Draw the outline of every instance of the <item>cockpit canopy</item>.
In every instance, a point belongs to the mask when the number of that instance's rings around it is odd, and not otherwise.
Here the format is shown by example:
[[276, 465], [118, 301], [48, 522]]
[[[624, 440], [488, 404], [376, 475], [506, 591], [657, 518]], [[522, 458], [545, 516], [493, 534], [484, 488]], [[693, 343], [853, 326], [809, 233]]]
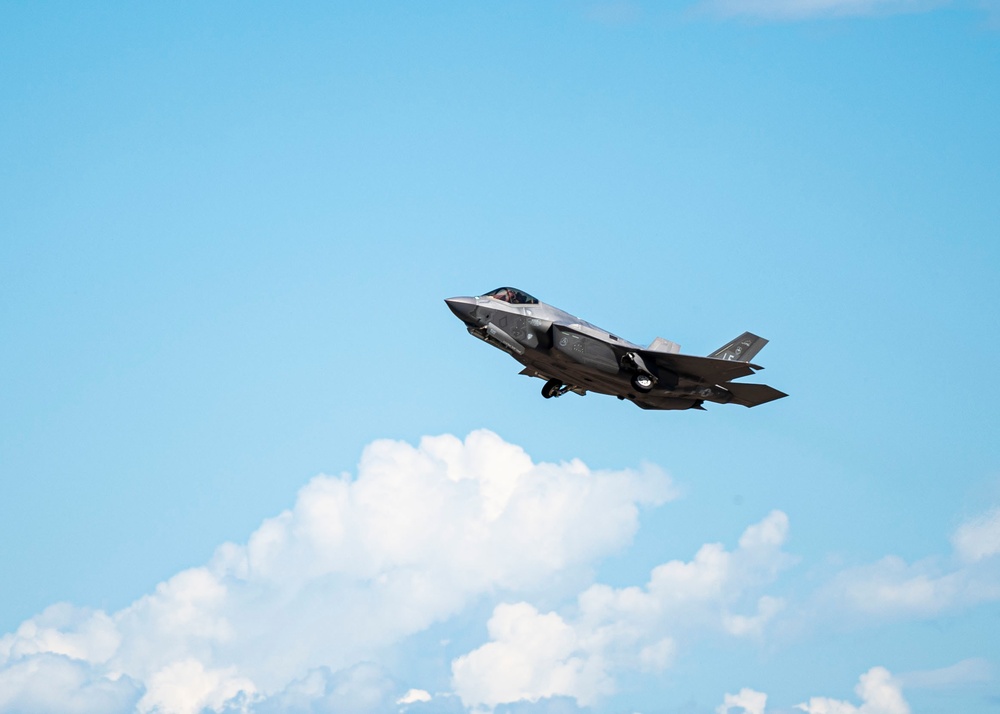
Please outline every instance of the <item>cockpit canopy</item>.
[[485, 294], [484, 296], [514, 304], [538, 304], [539, 301], [534, 297], [520, 290], [509, 287], [502, 287]]

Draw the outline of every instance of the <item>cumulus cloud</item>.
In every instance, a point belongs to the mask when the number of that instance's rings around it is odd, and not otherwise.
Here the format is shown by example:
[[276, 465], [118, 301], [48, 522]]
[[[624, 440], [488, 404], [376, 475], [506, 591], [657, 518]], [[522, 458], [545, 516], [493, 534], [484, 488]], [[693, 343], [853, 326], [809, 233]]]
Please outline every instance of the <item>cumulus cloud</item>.
[[738, 709], [741, 714], [764, 714], [767, 698], [767, 694], [747, 688], [743, 688], [736, 694], [725, 694], [723, 704], [716, 708], [716, 714], [730, 714], [731, 710], [735, 714]]
[[66, 603], [60, 603], [47, 608], [38, 616], [21, 624], [15, 633], [0, 637], [0, 662], [21, 658], [27, 655], [42, 653], [60, 654], [72, 658], [98, 664], [108, 661], [118, 648], [121, 638], [114, 621], [103, 612], [74, 607]]
[[455, 661], [452, 668], [456, 691], [465, 704], [491, 710], [499, 704], [521, 700], [533, 701], [558, 695], [570, 695], [585, 706], [593, 703], [600, 694], [610, 693], [612, 688], [600, 654], [589, 650], [576, 629], [555, 613], [542, 614], [527, 603], [498, 605], [488, 623], [490, 642]]
[[102, 714], [133, 711], [141, 692], [139, 684], [120, 674], [104, 672], [86, 662], [60, 654], [44, 653], [20, 656], [0, 668], [0, 711], [39, 714]]
[[[379, 440], [365, 449], [356, 476], [316, 477], [300, 490], [294, 507], [264, 522], [244, 545], [224, 544], [207, 565], [181, 572], [118, 613], [80, 610], [63, 605], [50, 608], [0, 639], [0, 709], [17, 710], [15, 704], [48, 696], [55, 710], [70, 711], [69, 702], [103, 702], [96, 710], [177, 713], [224, 709], [239, 701], [247, 707], [265, 707], [277, 697], [339, 697], [346, 691], [382, 692], [375, 699], [394, 707], [404, 691], [396, 682], [386, 694], [387, 680], [368, 677], [366, 686], [347, 686], [336, 672], [353, 672], [351, 682], [372, 672], [350, 668], [377, 657], [382, 650], [455, 614], [486, 593], [511, 593], [523, 597], [544, 590], [577, 588], [590, 579], [591, 568], [601, 558], [624, 547], [636, 532], [640, 506], [659, 504], [675, 496], [669, 477], [656, 468], [595, 472], [579, 461], [535, 464], [524, 451], [487, 431], [476, 431], [463, 441], [453, 436], [425, 437], [418, 446]], [[36, 686], [43, 671], [62, 684], [47, 688]]]
[[425, 699], [413, 689], [401, 698], [398, 693], [399, 684], [382, 666], [371, 662], [362, 662], [334, 673], [328, 667], [319, 667], [294, 680], [278, 692], [252, 697], [237, 697], [228, 701], [223, 714], [397, 714], [407, 710], [407, 705], [429, 701], [431, 697], [424, 691]]
[[883, 667], [874, 667], [861, 676], [855, 691], [861, 701], [860, 707], [844, 701], [820, 697], [811, 698], [808, 702], [797, 705], [797, 708], [809, 714], [910, 714], [910, 708], [903, 696], [899, 682]]
[[[903, 696], [900, 683], [885, 667], [874, 667], [861, 676], [855, 690], [862, 703], [858, 706], [846, 701], [823, 697], [813, 697], [807, 702], [799, 704], [794, 708], [810, 714], [910, 714], [910, 708]], [[742, 688], [738, 694], [726, 694], [723, 702], [716, 710], [716, 714], [764, 714], [768, 695], [748, 688]]]
[[235, 665], [222, 669], [208, 670], [197, 659], [189, 658], [168, 665], [157, 671], [148, 679], [145, 693], [138, 703], [137, 709], [140, 714], [154, 714], [158, 712], [170, 712], [178, 714], [197, 714], [206, 708], [217, 712], [228, 701], [240, 694], [248, 696], [255, 694], [255, 687], [249, 679], [237, 675]]
[[[788, 533], [787, 515], [775, 510], [760, 522], [747, 528], [733, 552], [716, 543], [702, 546], [691, 561], [674, 560], [655, 567], [645, 587], [614, 588], [597, 583], [578, 595], [575, 614], [569, 618], [555, 612], [541, 613], [527, 602], [497, 605], [488, 626], [489, 642], [452, 662], [453, 688], [466, 706], [487, 709], [518, 700], [534, 701], [553, 696], [572, 697], [583, 707], [614, 691], [613, 670], [623, 667], [657, 672], [670, 665], [676, 655], [676, 638], [698, 628], [739, 636], [756, 634], [781, 606], [781, 600], [767, 596], [752, 599], [753, 590], [771, 581], [794, 560], [781, 550]], [[746, 605], [750, 596], [754, 614], [740, 615], [733, 611]]]

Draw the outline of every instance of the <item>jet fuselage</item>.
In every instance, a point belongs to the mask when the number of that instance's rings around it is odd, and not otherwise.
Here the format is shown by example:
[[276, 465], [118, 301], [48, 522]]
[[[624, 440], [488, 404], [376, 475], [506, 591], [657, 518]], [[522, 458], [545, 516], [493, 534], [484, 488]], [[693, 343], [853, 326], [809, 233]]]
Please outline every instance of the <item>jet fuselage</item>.
[[[715, 353], [716, 357], [698, 357], [679, 355], [679, 346], [659, 338], [646, 349], [514, 288], [501, 288], [483, 296], [450, 298], [445, 301], [454, 314], [463, 321], [472, 335], [506, 352], [525, 367], [522, 374], [547, 380], [541, 393], [548, 398], [572, 391], [582, 394], [591, 391], [631, 400], [643, 408], [656, 409], [700, 408], [702, 401], [725, 403], [733, 401], [750, 406], [786, 395], [763, 385], [728, 384], [727, 379], [754, 373], [742, 355], [753, 356], [767, 341], [747, 333]], [[764, 393], [735, 395], [732, 386], [745, 392], [758, 388], [770, 390], [770, 396], [763, 400]]]

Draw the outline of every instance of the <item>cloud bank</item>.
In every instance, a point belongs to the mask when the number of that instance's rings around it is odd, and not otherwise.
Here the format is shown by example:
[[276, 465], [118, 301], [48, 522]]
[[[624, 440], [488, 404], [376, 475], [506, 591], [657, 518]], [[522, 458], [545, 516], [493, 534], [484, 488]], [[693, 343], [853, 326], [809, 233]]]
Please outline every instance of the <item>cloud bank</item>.
[[[775, 622], [797, 611], [837, 617], [847, 612], [870, 618], [921, 618], [1000, 598], [1000, 509], [994, 509], [956, 528], [951, 557], [907, 563], [893, 556], [836, 574], [803, 601], [777, 598], [770, 589], [798, 560], [785, 550], [790, 530], [788, 515], [777, 509], [746, 528], [734, 546], [707, 542], [689, 557], [655, 565], [644, 584], [618, 588], [593, 581], [596, 563], [629, 545], [638, 527], [640, 510], [677, 497], [671, 479], [657, 467], [596, 471], [581, 462], [535, 463], [523, 450], [488, 431], [475, 431], [464, 440], [451, 436], [427, 437], [417, 445], [378, 440], [365, 449], [355, 475], [317, 476], [299, 491], [294, 507], [263, 522], [244, 544], [224, 543], [206, 565], [182, 571], [114, 614], [57, 603], [0, 638], [0, 712], [36, 713], [241, 714], [344, 712], [412, 712], [521, 711], [532, 705], [562, 711], [597, 705], [614, 692], [622, 672], [662, 672], [705, 637], [764, 643]], [[860, 705], [817, 696], [798, 706], [809, 714], [909, 714], [900, 681], [915, 688], [948, 688], [990, 680], [991, 664], [971, 658], [950, 666], [893, 678], [883, 666], [870, 668], [857, 687]], [[439, 685], [399, 678], [399, 647], [438, 624], [479, 614], [486, 620], [482, 639], [439, 651]], [[768, 695], [746, 688], [725, 697], [717, 712], [764, 714]]]
[[356, 478], [317, 476], [299, 492], [294, 508], [264, 522], [244, 545], [224, 544], [209, 564], [181, 572], [116, 614], [55, 605], [0, 639], [0, 710], [194, 713], [206, 709], [219, 711], [236, 699], [262, 703], [280, 696], [324, 698], [339, 686], [335, 674], [378, 657], [386, 648], [459, 612], [487, 593], [509, 593], [527, 597], [541, 590], [573, 589], [589, 580], [593, 564], [629, 543], [638, 526], [639, 507], [661, 504], [675, 495], [669, 478], [659, 469], [593, 471], [578, 461], [535, 465], [523, 450], [486, 431], [476, 431], [463, 441], [451, 435], [423, 439], [417, 447], [393, 441], [375, 441], [363, 453]]

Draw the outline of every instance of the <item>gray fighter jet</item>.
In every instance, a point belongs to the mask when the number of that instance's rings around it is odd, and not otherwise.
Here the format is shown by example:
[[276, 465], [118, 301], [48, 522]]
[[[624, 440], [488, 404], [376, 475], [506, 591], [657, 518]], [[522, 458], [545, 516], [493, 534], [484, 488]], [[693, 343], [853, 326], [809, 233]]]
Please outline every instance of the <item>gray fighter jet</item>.
[[524, 366], [521, 374], [546, 380], [541, 394], [548, 399], [572, 392], [583, 395], [590, 391], [630, 400], [643, 409], [703, 409], [702, 402], [731, 403], [751, 407], [788, 396], [768, 385], [731, 382], [763, 368], [749, 362], [768, 341], [747, 331], [706, 357], [681, 355], [679, 344], [657, 337], [646, 349], [623, 339], [514, 288], [502, 287], [479, 297], [453, 297], [445, 300], [449, 307], [465, 324], [472, 335], [506, 352]]

